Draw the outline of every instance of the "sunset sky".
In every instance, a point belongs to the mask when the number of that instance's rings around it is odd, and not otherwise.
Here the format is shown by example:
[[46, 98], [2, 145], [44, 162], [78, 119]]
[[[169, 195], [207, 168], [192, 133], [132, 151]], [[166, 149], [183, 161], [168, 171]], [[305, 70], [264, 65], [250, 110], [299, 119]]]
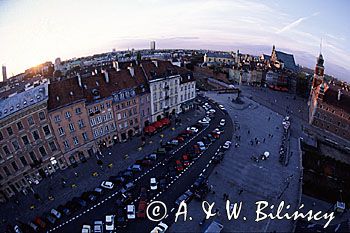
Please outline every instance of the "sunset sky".
[[263, 1], [245, 0], [178, 0], [174, 1], [156, 0], [123, 1], [113, 0], [96, 1], [82, 0], [69, 1], [65, 0], [54, 1], [48, 0], [0, 0], [0, 63], [7, 66], [8, 76], [22, 72], [27, 68], [46, 61], [53, 61], [57, 56], [66, 59], [110, 51], [114, 48], [118, 49], [136, 48], [149, 48], [149, 40], [156, 40], [158, 48], [185, 48], [214, 49], [229, 48], [235, 50], [246, 45], [260, 45], [271, 46], [275, 44], [278, 49], [283, 50], [306, 52], [316, 57], [320, 50], [320, 42], [322, 37], [323, 44], [322, 49], [327, 65], [327, 61], [350, 70], [350, 28], [347, 24], [350, 20], [350, 1], [311, 0], [283, 1], [267, 0]]

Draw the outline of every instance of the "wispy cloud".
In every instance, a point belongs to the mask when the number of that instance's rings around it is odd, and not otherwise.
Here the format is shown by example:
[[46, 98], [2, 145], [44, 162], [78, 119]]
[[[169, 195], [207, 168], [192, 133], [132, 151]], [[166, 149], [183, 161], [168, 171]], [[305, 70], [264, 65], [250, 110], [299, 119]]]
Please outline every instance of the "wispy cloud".
[[294, 28], [298, 26], [299, 24], [308, 19], [315, 16], [319, 15], [319, 12], [316, 12], [311, 15], [312, 16], [302, 17], [300, 18], [287, 25], [281, 29], [276, 32], [278, 34], [283, 33], [281, 32], [289, 31], [289, 30]]

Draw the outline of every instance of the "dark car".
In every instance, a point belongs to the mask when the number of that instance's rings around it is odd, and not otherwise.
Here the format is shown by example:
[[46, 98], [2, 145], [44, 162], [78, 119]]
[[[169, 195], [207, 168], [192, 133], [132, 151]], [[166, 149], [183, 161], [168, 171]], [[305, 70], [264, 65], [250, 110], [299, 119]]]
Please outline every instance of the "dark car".
[[167, 185], [167, 182], [165, 178], [163, 178], [159, 180], [159, 186], [161, 190], [165, 190]]
[[122, 175], [124, 179], [126, 179], [127, 180], [132, 178], [133, 177], [133, 173], [130, 171], [124, 171]]
[[154, 163], [149, 159], [143, 159], [142, 162], [141, 166], [142, 165], [143, 166], [147, 166], [145, 167], [150, 166]]
[[189, 156], [187, 154], [183, 154], [182, 158], [183, 160], [183, 165], [186, 167], [190, 165]]
[[125, 212], [122, 208], [118, 208], [116, 212], [117, 213], [116, 216], [115, 223], [116, 221], [116, 226], [119, 228], [124, 228], [128, 225], [127, 224], [125, 216]]
[[125, 179], [121, 176], [110, 176], [108, 180], [112, 182], [117, 185], [120, 184], [124, 183], [125, 181]]
[[52, 215], [48, 213], [45, 213], [43, 216], [45, 221], [48, 223], [52, 224], [53, 225], [55, 224], [57, 219]]
[[147, 189], [145, 187], [141, 187], [140, 192], [140, 200], [147, 201], [148, 199]]
[[178, 172], [182, 172], [184, 170], [182, 162], [180, 160], [176, 160], [176, 169]]
[[45, 221], [41, 218], [40, 217], [36, 217], [34, 220], [34, 223], [40, 227], [40, 228], [45, 229], [47, 225]]
[[80, 209], [82, 207], [76, 202], [71, 201], [67, 202], [65, 206], [72, 212], [74, 212]]
[[123, 200], [124, 199], [118, 198], [120, 199], [117, 199], [115, 203], [116, 203], [117, 207], [117, 208], [121, 208], [125, 206], [125, 204]]
[[212, 134], [208, 134], [207, 137], [211, 142], [214, 142], [216, 140], [213, 136]]
[[179, 204], [183, 201], [187, 203], [191, 198], [192, 198], [193, 194], [190, 190], [188, 190], [178, 198], [175, 202], [176, 205], [181, 205]]
[[139, 203], [138, 207], [137, 218], [145, 218], [146, 216], [146, 212], [145, 214], [147, 205], [146, 201], [140, 200]]
[[82, 207], [88, 206], [87, 205], [86, 201], [80, 198], [76, 197], [71, 200], [76, 203]]
[[203, 176], [199, 176], [196, 180], [193, 185], [194, 190], [196, 190], [202, 186], [206, 181], [206, 178]]
[[172, 178], [176, 177], [177, 173], [175, 168], [171, 166], [170, 166], [168, 170], [169, 170], [168, 176], [171, 178]]
[[69, 216], [71, 213], [71, 211], [66, 207], [62, 205], [61, 205], [57, 207], [57, 211], [64, 214], [64, 215]]
[[177, 139], [179, 143], [183, 143], [185, 140], [185, 138], [181, 136], [177, 136], [175, 139], [176, 141]]
[[160, 147], [160, 148], [157, 149], [155, 153], [158, 155], [165, 155], [167, 152], [165, 148]]
[[81, 196], [82, 199], [89, 202], [93, 202], [97, 200], [97, 195], [96, 195], [92, 192], [84, 192]]

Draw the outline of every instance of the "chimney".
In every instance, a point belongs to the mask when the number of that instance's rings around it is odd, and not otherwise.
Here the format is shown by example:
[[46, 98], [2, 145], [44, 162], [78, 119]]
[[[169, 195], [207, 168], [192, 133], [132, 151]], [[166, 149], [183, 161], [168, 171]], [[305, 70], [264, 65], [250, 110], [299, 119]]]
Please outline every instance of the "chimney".
[[78, 84], [81, 88], [82, 87], [82, 83], [80, 74], [78, 72], [77, 76]]
[[107, 83], [109, 83], [109, 76], [107, 71], [106, 70], [102, 70], [102, 73], [104, 73], [105, 81]]
[[158, 61], [156, 60], [152, 60], [152, 61], [157, 68], [158, 66]]
[[342, 90], [340, 89], [338, 89], [338, 99], [337, 97], [338, 101], [340, 101], [342, 93]]
[[114, 67], [117, 72], [120, 71], [119, 65], [118, 61], [113, 61], [113, 69]]
[[129, 71], [131, 76], [134, 77], [135, 75], [134, 67], [130, 66], [128, 68]]

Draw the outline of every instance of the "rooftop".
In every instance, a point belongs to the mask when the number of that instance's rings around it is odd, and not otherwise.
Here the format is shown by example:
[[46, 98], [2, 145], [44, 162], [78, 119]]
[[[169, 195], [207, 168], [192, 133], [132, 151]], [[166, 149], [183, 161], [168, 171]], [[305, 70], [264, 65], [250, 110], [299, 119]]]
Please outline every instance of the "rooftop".
[[283, 62], [284, 64], [284, 68], [292, 71], [295, 72], [297, 71], [297, 67], [295, 63], [294, 56], [292, 54], [288, 54], [280, 51], [276, 51], [277, 58], [278, 60]]
[[46, 83], [44, 84], [43, 84], [28, 90], [24, 92], [19, 93], [6, 99], [2, 100], [0, 100], [0, 119], [2, 119], [23, 109], [27, 108], [40, 102], [43, 101], [47, 100], [48, 96], [48, 84]]
[[227, 53], [217, 53], [207, 52], [209, 53], [204, 54], [209, 57], [224, 58], [228, 58], [233, 59], [233, 56], [231, 54]]
[[[326, 90], [323, 98], [323, 102], [327, 102], [326, 103], [336, 107], [342, 109], [349, 114], [350, 114], [350, 93], [349, 89], [345, 88], [342, 86], [334, 84], [330, 84]], [[340, 95], [339, 93], [340, 91]], [[338, 98], [339, 96], [339, 100]]]

